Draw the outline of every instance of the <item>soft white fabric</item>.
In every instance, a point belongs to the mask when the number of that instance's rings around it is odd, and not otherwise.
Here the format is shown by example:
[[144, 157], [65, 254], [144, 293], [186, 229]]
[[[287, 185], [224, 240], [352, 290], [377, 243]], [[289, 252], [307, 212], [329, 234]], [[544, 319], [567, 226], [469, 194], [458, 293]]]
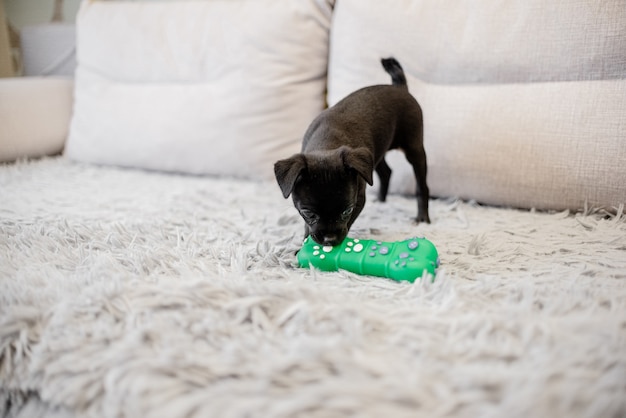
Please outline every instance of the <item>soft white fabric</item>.
[[604, 212], [581, 214], [528, 212], [449, 201], [431, 201], [432, 225], [414, 225], [415, 199], [393, 196], [383, 205], [370, 198], [350, 235], [391, 241], [423, 234], [438, 247], [442, 263], [435, 282], [401, 283], [343, 272], [322, 273], [294, 267], [295, 253], [301, 242], [302, 221], [274, 183], [173, 175], [72, 163], [57, 157], [26, 164], [0, 166], [0, 416], [27, 418], [104, 417], [251, 417], [268, 418], [319, 417], [456, 417], [623, 417], [626, 410], [626, 215], [608, 216]]
[[72, 99], [73, 83], [72, 79], [51, 77], [45, 78], [27, 77], [17, 78], [0, 78], [0, 162], [10, 161], [23, 157], [36, 157], [55, 154], [61, 152], [67, 137], [72, 109]]
[[[424, 110], [425, 142], [429, 165], [429, 184], [434, 195], [464, 197], [488, 203], [552, 209], [581, 208], [585, 205], [614, 208], [626, 202], [626, 140], [626, 53], [626, 2], [618, 0], [595, 5], [579, 0], [571, 0], [550, 6], [538, 0], [511, 2], [487, 1], [479, 3], [406, 0], [389, 4], [372, 0], [342, 0], [335, 8], [333, 24], [329, 73], [329, 104], [333, 104], [352, 91], [365, 85], [391, 82], [379, 63], [381, 57], [396, 56], [405, 69], [411, 91]], [[392, 191], [414, 192], [413, 173], [398, 154], [389, 157], [393, 168]]]
[[272, 177], [272, 162], [299, 150], [301, 138], [308, 124], [323, 107], [331, 4], [324, 0], [236, 0], [232, 1], [119, 2], [84, 2], [77, 16], [78, 39], [75, 108], [66, 155], [76, 160], [162, 170], [247, 177]]
[[340, 46], [332, 55], [339, 57], [349, 45], [357, 59], [349, 64], [355, 72], [360, 72], [358, 57], [365, 59], [376, 53], [383, 53], [411, 60], [411, 72], [422, 80], [431, 83], [488, 83], [622, 79], [626, 77], [626, 0], [610, 0], [599, 2], [583, 0], [566, 0], [555, 2], [547, 2], [540, 0], [488, 0], [477, 3], [472, 0], [397, 0], [390, 2], [371, 0], [341, 0], [336, 6], [333, 24], [333, 48]]

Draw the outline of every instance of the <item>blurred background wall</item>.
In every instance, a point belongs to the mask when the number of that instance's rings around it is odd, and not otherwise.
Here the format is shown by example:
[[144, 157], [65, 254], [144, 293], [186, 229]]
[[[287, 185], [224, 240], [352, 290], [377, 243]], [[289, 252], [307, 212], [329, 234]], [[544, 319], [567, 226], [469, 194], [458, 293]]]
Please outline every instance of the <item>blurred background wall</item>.
[[[5, 13], [11, 25], [18, 30], [25, 26], [43, 23], [51, 21], [54, 13], [55, 5], [55, 0], [2, 0], [4, 5]], [[62, 0], [63, 21], [67, 23], [72, 23], [75, 19], [76, 14], [81, 0]]]

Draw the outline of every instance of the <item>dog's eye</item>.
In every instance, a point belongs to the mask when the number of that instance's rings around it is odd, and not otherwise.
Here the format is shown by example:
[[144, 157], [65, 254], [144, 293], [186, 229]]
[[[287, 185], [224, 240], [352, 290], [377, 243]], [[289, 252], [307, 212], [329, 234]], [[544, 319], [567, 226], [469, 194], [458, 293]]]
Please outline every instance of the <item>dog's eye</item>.
[[343, 211], [341, 215], [344, 220], [348, 218], [352, 213], [354, 209], [353, 207], [349, 207], [349, 208]]
[[317, 222], [319, 220], [319, 216], [315, 213], [309, 210], [305, 209], [301, 210], [300, 211], [300, 212], [303, 217], [309, 224], [313, 224]]

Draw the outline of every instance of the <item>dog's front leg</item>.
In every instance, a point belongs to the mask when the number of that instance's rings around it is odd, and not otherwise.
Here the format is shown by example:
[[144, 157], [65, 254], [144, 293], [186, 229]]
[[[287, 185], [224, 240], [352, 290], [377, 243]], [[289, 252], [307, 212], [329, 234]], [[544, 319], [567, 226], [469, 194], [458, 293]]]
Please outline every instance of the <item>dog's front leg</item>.
[[377, 164], [375, 170], [380, 180], [380, 185], [378, 193], [378, 200], [385, 203], [387, 195], [392, 171], [386, 162], [384, 158]]
[[349, 232], [352, 225], [358, 217], [365, 205], [366, 199], [365, 185], [364, 182], [358, 193], [354, 209], [349, 220], [347, 224], [347, 228]]

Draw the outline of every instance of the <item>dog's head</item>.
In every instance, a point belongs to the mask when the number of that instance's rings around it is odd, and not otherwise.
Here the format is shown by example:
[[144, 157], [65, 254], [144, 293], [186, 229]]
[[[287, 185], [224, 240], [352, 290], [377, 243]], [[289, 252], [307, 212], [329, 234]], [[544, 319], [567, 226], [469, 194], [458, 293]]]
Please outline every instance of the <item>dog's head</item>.
[[274, 168], [277, 181], [285, 198], [292, 194], [294, 205], [307, 225], [313, 240], [322, 245], [337, 245], [344, 240], [351, 225], [362, 208], [363, 200], [359, 203], [359, 195], [364, 193], [365, 182], [371, 185], [374, 162], [371, 152], [365, 148], [352, 148], [345, 146], [329, 151], [318, 151], [302, 154], [297, 154], [289, 158], [276, 162]]

